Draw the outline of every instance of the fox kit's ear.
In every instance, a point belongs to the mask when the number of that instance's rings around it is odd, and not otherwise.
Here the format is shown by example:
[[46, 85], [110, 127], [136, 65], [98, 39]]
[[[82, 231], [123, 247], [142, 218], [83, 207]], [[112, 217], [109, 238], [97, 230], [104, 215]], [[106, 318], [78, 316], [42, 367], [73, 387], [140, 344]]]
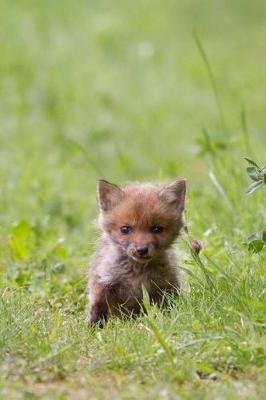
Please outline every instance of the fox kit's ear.
[[161, 194], [168, 203], [173, 205], [176, 206], [177, 211], [181, 214], [184, 210], [185, 203], [186, 187], [186, 180], [184, 179], [178, 179], [163, 187], [161, 191]]
[[122, 190], [116, 185], [108, 182], [104, 180], [99, 180], [98, 183], [97, 189], [98, 203], [101, 210], [106, 211], [110, 210], [111, 209], [121, 200], [122, 196]]

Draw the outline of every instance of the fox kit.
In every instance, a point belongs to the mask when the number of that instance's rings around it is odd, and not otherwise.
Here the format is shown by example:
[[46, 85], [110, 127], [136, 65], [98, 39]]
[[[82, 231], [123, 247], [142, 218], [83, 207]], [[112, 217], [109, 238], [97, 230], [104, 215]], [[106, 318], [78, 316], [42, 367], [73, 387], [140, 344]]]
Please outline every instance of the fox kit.
[[120, 315], [124, 313], [138, 313], [141, 308], [141, 303], [144, 286], [152, 302], [160, 302], [165, 292], [178, 294], [180, 290], [180, 281], [179, 274], [172, 245], [179, 234], [184, 224], [183, 220], [186, 186], [185, 180], [181, 179], [164, 186], [149, 184], [131, 184], [121, 188], [101, 179], [98, 184], [98, 201], [100, 210], [99, 223], [102, 234], [100, 243], [92, 262], [89, 283], [89, 311], [88, 324], [92, 325], [100, 321], [107, 320], [109, 315]]

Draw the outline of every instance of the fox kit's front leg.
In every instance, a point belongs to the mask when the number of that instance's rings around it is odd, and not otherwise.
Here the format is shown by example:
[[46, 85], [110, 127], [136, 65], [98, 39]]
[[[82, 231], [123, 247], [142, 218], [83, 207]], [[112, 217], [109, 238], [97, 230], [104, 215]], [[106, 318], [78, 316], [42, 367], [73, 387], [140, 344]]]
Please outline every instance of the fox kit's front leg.
[[88, 325], [91, 326], [95, 325], [98, 322], [102, 322], [107, 320], [108, 312], [107, 290], [106, 287], [98, 282], [92, 281], [90, 286], [89, 293], [89, 306]]

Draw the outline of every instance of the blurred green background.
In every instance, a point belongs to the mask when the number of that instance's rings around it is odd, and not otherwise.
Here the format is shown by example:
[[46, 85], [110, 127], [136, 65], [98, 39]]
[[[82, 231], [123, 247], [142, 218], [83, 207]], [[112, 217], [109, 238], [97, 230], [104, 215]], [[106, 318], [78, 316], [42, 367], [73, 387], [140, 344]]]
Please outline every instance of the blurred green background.
[[[36, 218], [50, 202], [62, 203], [72, 213], [87, 221], [93, 215], [95, 182], [100, 176], [117, 182], [150, 179], [154, 180], [170, 178], [177, 175], [188, 176], [192, 187], [204, 179], [204, 164], [196, 156], [196, 143], [204, 128], [224, 141], [227, 146], [240, 147], [242, 105], [245, 104], [250, 132], [250, 139], [258, 156], [264, 156], [266, 140], [265, 131], [266, 40], [266, 7], [263, 1], [147, 1], [48, 1], [1, 1], [0, 9], [1, 43], [0, 74], [1, 104], [0, 109], [1, 161], [1, 221], [7, 223], [17, 218]], [[193, 30], [197, 32], [208, 56], [219, 90], [229, 134], [227, 138], [221, 126], [217, 107], [208, 76], [194, 39]]]

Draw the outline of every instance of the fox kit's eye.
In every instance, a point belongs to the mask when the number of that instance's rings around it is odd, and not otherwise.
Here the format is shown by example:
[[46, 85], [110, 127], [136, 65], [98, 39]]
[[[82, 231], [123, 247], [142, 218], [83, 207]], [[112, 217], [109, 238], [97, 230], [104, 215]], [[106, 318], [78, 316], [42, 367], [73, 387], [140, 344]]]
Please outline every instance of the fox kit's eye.
[[132, 229], [132, 227], [130, 226], [126, 226], [128, 225], [120, 227], [120, 229], [121, 233], [126, 234], [127, 234], [131, 233]]
[[165, 229], [160, 225], [154, 225], [152, 228], [152, 232], [156, 234], [163, 233], [161, 232]]

